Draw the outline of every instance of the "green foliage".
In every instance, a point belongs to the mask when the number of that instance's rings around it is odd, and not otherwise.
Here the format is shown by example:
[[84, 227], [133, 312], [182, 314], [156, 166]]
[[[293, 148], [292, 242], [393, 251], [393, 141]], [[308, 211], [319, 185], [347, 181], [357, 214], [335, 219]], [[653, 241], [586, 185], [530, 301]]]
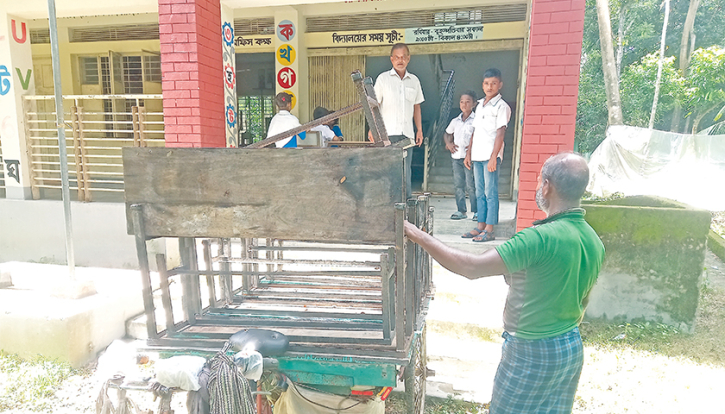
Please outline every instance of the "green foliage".
[[[425, 414], [470, 414], [483, 413], [488, 404], [483, 404], [465, 401], [455, 398], [451, 395], [444, 399], [430, 396], [426, 397]], [[404, 398], [401, 394], [393, 393], [386, 401], [385, 414], [401, 414], [405, 413], [405, 403]]]
[[[669, 130], [675, 101], [679, 100], [685, 109], [680, 116], [690, 116], [690, 124], [704, 109], [711, 109], [709, 115], [703, 118], [698, 129], [703, 129], [713, 123], [717, 113], [725, 104], [715, 104], [723, 89], [717, 85], [719, 55], [713, 51], [707, 53], [702, 51], [725, 46], [725, 28], [722, 17], [725, 13], [725, 0], [701, 0], [694, 26], [696, 52], [692, 56], [690, 70], [695, 79], [682, 83], [676, 73], [679, 66], [679, 55], [682, 32], [690, 0], [672, 0], [671, 5], [670, 23], [667, 31], [666, 52], [667, 61], [663, 71], [662, 88], [656, 116], [655, 128]], [[620, 90], [625, 124], [644, 126], [648, 124], [652, 104], [663, 17], [662, 0], [610, 0], [611, 24], [616, 55], [620, 22], [622, 30], [622, 53]], [[599, 34], [596, 7], [596, 0], [586, 0], [583, 44], [576, 135], [577, 150], [581, 152], [592, 152], [604, 138], [608, 120], [608, 116], [601, 64]]]
[[725, 102], [725, 49], [715, 46], [705, 49], [699, 49], [694, 51], [691, 58], [685, 92], [687, 97], [688, 110], [695, 113], [709, 109], [720, 108]]
[[[648, 127], [655, 89], [656, 76], [658, 71], [659, 53], [654, 53], [645, 56], [638, 62], [627, 67], [620, 81], [620, 86], [623, 110], [627, 124], [642, 127]], [[675, 57], [667, 57], [663, 63], [663, 69], [660, 87], [660, 93], [655, 121], [655, 129], [668, 129], [670, 120], [668, 114], [673, 110], [676, 102], [683, 100], [685, 95], [684, 86], [684, 80], [675, 67]]]
[[36, 357], [31, 360], [24, 360], [15, 355], [7, 354], [0, 350], [0, 411], [17, 409], [22, 408], [33, 411], [48, 410], [52, 408], [49, 404], [47, 398], [53, 396], [64, 380], [75, 373], [69, 364], [59, 362], [40, 356]]

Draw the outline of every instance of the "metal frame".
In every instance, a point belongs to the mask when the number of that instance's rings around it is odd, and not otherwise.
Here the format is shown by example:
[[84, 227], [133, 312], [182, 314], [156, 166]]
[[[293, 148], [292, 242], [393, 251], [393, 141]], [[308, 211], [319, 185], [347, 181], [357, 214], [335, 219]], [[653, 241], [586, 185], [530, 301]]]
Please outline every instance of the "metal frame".
[[[178, 237], [181, 265], [168, 270], [164, 254], [155, 257], [159, 275], [159, 286], [152, 286], [144, 223], [144, 207], [150, 203], [130, 204], [130, 213], [141, 272], [149, 349], [172, 352], [216, 353], [232, 334], [245, 328], [269, 328], [285, 333], [290, 341], [289, 351], [279, 358], [281, 368], [302, 382], [335, 380], [342, 385], [365, 385], [396, 386], [395, 367], [408, 364], [414, 356], [413, 343], [421, 340], [428, 304], [433, 295], [430, 256], [417, 245], [409, 243], [404, 233], [404, 221], [409, 221], [430, 233], [434, 225], [428, 195], [389, 206], [394, 212], [394, 238], [384, 243], [363, 246], [329, 242], [329, 240], [286, 241], [261, 238], [224, 239], [214, 234], [204, 234], [197, 238]], [[361, 97], [360, 103], [253, 145], [261, 147], [356, 110], [364, 110], [374, 138], [373, 146], [390, 146], [370, 80], [356, 71], [351, 75]], [[174, 308], [183, 308], [183, 319], [175, 318]], [[156, 322], [164, 317], [164, 328], [158, 331]], [[309, 256], [324, 253], [324, 260]], [[153, 295], [157, 290], [160, 296], [157, 302]]]

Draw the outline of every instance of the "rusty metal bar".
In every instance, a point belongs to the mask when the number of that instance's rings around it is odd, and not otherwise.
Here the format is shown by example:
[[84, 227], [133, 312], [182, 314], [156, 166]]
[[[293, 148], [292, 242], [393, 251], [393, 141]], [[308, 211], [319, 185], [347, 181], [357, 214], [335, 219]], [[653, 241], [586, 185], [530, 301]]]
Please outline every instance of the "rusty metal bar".
[[406, 241], [404, 233], [405, 210], [406, 206], [405, 203], [395, 203], [395, 210], [396, 248], [396, 286], [395, 299], [396, 301], [395, 314], [396, 321], [395, 326], [395, 332], [396, 346], [397, 350], [403, 350], [405, 346], [405, 332], [404, 328], [405, 324], [405, 291], [406, 285], [405, 270], [406, 266], [405, 259], [405, 245]]
[[142, 280], [142, 291], [144, 307], [144, 311], [146, 316], [147, 334], [149, 338], [157, 338], [158, 335], [155, 316], [155, 310], [153, 302], [153, 294], [150, 276], [150, 272], [144, 227], [142, 205], [135, 204], [130, 207], [132, 216], [137, 254], [139, 263]]
[[165, 322], [167, 334], [173, 334], [176, 332], [170, 292], [166, 264], [166, 257], [162, 254], [157, 254], [156, 257], [157, 268], [159, 273], [160, 287], [162, 303], [164, 309], [166, 322]]
[[206, 278], [208, 293], [209, 304], [209, 308], [213, 308], [217, 306], [216, 292], [215, 285], [213, 269], [213, 264], [211, 252], [210, 240], [202, 240], [204, 259], [206, 267], [207, 272], [211, 272], [210, 274], [206, 274]]
[[245, 147], [250, 149], [257, 148], [264, 148], [274, 143], [298, 134], [304, 132], [308, 131], [317, 126], [322, 125], [346, 115], [356, 112], [362, 109], [362, 103], [356, 103], [315, 120], [311, 121], [300, 126], [281, 133], [249, 145]]
[[378, 145], [389, 146], [390, 142], [379, 109], [379, 104], [376, 99], [374, 89], [372, 86], [372, 79], [368, 77], [364, 78], [360, 71], [356, 70], [351, 73], [351, 77], [355, 85], [370, 131], [372, 135], [374, 144]]
[[[408, 243], [406, 238], [405, 253], [406, 263], [405, 280], [406, 278], [405, 288], [405, 310], [406, 314], [405, 323], [405, 336], [408, 337], [413, 334], [416, 316], [415, 301], [417, 284], [415, 280], [416, 276], [416, 244]], [[417, 199], [409, 199], [407, 202], [407, 220], [417, 225]]]
[[221, 263], [221, 270], [220, 276], [222, 295], [226, 304], [231, 304], [233, 300], [232, 276], [231, 271], [231, 264], [230, 260], [231, 256], [231, 246], [228, 239], [221, 239], [222, 247], [224, 258]]
[[388, 273], [389, 259], [387, 253], [381, 254], [381, 267], [382, 281], [381, 285], [382, 303], [382, 324], [383, 338], [388, 340], [391, 339], [391, 333], [389, 305], [391, 299], [389, 290], [387, 286], [389, 281]]
[[190, 238], [179, 238], [179, 248], [182, 267], [190, 272], [183, 274], [181, 278], [182, 292], [182, 305], [184, 312], [184, 317], [188, 322], [190, 324], [194, 325], [195, 316], [193, 303], [193, 293], [192, 280], [195, 276], [195, 270], [191, 268], [190, 261]]

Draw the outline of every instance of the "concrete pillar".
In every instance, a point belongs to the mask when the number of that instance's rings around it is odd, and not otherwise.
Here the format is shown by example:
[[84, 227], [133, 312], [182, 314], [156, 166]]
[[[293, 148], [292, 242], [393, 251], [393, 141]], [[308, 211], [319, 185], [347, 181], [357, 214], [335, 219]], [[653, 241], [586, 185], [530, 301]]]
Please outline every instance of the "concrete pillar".
[[161, 61], [163, 77], [162, 83], [166, 147], [225, 147], [227, 142], [225, 135], [224, 75], [222, 53], [221, 5], [219, 0], [159, 0], [159, 24]]
[[573, 150], [574, 142], [584, 20], [585, 0], [533, 0], [531, 19], [522, 139], [518, 204], [517, 209], [517, 230], [530, 226], [533, 221], [546, 216], [536, 207], [535, 197], [537, 178], [544, 161], [555, 153]]
[[238, 110], [238, 106], [236, 88], [236, 64], [234, 44], [234, 18], [233, 9], [223, 4], [221, 6], [222, 32], [222, 42], [224, 73], [224, 104], [226, 140], [226, 146], [234, 148], [238, 146], [238, 133], [239, 129]]
[[27, 141], [22, 96], [34, 94], [35, 89], [29, 29], [26, 21], [0, 11], [0, 135], [2, 142], [2, 166], [5, 177], [6, 197], [10, 199], [31, 199], [29, 144]]
[[310, 119], [309, 114], [309, 108], [307, 92], [309, 89], [306, 48], [304, 42], [305, 25], [304, 18], [298, 10], [292, 7], [284, 7], [275, 12], [276, 35], [272, 38], [275, 50], [276, 93], [284, 92], [291, 93], [294, 98], [291, 113], [297, 116], [303, 123]]

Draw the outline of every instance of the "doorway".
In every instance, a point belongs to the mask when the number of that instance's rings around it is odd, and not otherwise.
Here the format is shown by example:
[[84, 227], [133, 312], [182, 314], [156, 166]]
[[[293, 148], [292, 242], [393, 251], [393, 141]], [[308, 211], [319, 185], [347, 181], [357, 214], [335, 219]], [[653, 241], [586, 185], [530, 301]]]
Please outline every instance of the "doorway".
[[[504, 87], [501, 91], [502, 96], [512, 109], [512, 117], [506, 132], [504, 154], [499, 176], [499, 194], [501, 198], [510, 198], [512, 193], [512, 164], [514, 152], [513, 144], [515, 135], [517, 98], [520, 68], [520, 51], [516, 50], [444, 54], [412, 55], [407, 71], [416, 75], [420, 80], [425, 99], [421, 106], [423, 131], [427, 134], [434, 121], [438, 118], [441, 101], [438, 79], [440, 70], [454, 70], [455, 91], [448, 120], [454, 119], [460, 113], [458, 102], [461, 93], [469, 89], [474, 91], [480, 99], [484, 96], [482, 88], [482, 76], [486, 69], [493, 67], [500, 69], [503, 77]], [[412, 173], [413, 191], [420, 191], [423, 182], [425, 151], [422, 146], [414, 148]], [[392, 68], [389, 56], [374, 56], [366, 58], [366, 75], [374, 79], [381, 73]], [[428, 138], [443, 140], [442, 136]]]

